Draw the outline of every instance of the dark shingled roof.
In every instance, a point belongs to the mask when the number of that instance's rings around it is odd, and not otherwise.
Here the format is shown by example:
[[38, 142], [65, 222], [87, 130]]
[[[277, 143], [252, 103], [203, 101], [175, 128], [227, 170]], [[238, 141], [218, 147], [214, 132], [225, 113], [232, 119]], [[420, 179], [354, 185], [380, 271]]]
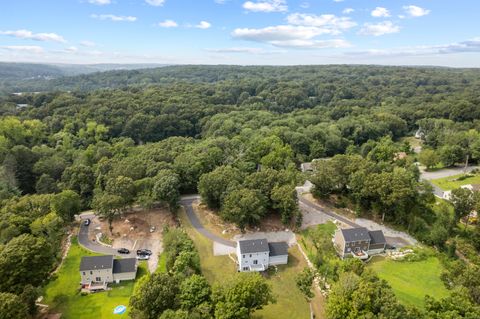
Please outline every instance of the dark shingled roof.
[[357, 227], [359, 228], [341, 229], [341, 231], [345, 240], [345, 242], [364, 241], [369, 241], [370, 239], [369, 233], [367, 229], [363, 227]]
[[82, 257], [80, 265], [80, 271], [86, 271], [102, 269], [112, 269], [113, 267], [113, 255], [107, 255], [103, 256], [88, 256]]
[[239, 241], [240, 253], [243, 254], [249, 253], [268, 252], [269, 248], [267, 239], [255, 239], [253, 240], [241, 240]]
[[274, 242], [272, 243], [268, 243], [269, 249], [270, 251], [269, 256], [273, 256], [288, 255], [288, 244], [285, 242]]
[[386, 243], [386, 239], [385, 238], [382, 230], [378, 230], [374, 231], [369, 231], [369, 235], [371, 239], [370, 244], [384, 244]]
[[126, 258], [124, 259], [115, 259], [113, 262], [113, 273], [122, 273], [135, 272], [136, 270], [136, 259], [134, 258]]

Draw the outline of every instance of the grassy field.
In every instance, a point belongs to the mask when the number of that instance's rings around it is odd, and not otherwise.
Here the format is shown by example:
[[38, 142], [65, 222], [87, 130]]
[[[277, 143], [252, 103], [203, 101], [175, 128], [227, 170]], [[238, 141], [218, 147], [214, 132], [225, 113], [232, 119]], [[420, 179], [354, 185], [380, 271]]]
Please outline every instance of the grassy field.
[[[299, 272], [307, 265], [297, 246], [289, 249], [289, 261], [288, 265], [278, 267], [278, 273], [269, 275], [268, 280], [277, 299], [277, 303], [268, 306], [261, 310], [254, 313], [254, 318], [273, 319], [300, 319], [309, 318], [310, 315], [309, 306], [304, 297], [296, 287], [294, 276]], [[204, 275], [212, 285], [221, 283], [227, 278], [236, 274], [236, 264], [227, 256], [213, 256], [213, 243], [208, 239], [193, 229], [183, 209], [178, 213], [182, 224], [194, 242], [199, 252], [201, 260], [201, 268]]]
[[460, 175], [456, 175], [443, 178], [436, 179], [431, 181], [433, 184], [443, 189], [444, 190], [450, 190], [461, 187], [462, 185], [471, 184], [480, 184], [480, 175], [476, 175], [460, 180], [455, 180], [462, 176], [464, 175], [462, 174], [458, 174]]
[[[322, 239], [329, 241], [333, 236], [337, 227], [333, 222], [327, 222], [327, 223], [314, 226], [308, 228], [302, 231], [297, 237], [309, 259], [312, 260], [316, 254], [316, 249], [312, 242], [312, 238], [316, 238], [317, 240]], [[336, 255], [332, 245], [330, 252], [332, 256]]]
[[[82, 256], [90, 256], [97, 255], [86, 250], [80, 247], [75, 236], [72, 240], [72, 244], [68, 254], [58, 274], [56, 279], [52, 280], [44, 289], [44, 298], [43, 302], [49, 305], [52, 312], [62, 312], [62, 318], [83, 318], [87, 319], [92, 318], [128, 318], [127, 314], [119, 315], [113, 315], [113, 309], [119, 305], [124, 305], [128, 307], [129, 298], [132, 293], [134, 286], [134, 282], [130, 281], [110, 285], [113, 289], [108, 291], [82, 296], [78, 290], [80, 278], [79, 271], [80, 260]], [[137, 276], [137, 280], [148, 272], [147, 268], [145, 263], [141, 263], [138, 269]]]
[[427, 294], [436, 298], [441, 298], [445, 297], [449, 294], [440, 278], [443, 268], [437, 257], [430, 257], [422, 261], [410, 262], [405, 262], [389, 260], [382, 257], [376, 257], [369, 263], [368, 267], [376, 271], [379, 277], [386, 280], [392, 287], [396, 295], [402, 303], [415, 306], [424, 307], [424, 298]]

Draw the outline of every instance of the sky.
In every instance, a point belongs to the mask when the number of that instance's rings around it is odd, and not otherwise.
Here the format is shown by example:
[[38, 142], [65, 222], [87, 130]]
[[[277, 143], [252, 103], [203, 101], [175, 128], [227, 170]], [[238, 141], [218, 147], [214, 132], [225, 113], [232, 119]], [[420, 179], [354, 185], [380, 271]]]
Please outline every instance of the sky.
[[459, 67], [480, 67], [480, 0], [237, 0], [0, 0], [0, 61], [91, 64], [100, 63], [218, 64], [266, 64], [270, 65], [335, 64], [433, 65]]

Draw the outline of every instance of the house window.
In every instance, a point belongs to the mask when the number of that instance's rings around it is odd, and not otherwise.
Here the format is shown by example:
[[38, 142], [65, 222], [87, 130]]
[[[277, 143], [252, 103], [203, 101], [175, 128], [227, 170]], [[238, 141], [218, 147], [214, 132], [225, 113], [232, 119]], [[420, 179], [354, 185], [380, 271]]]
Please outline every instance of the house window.
[[84, 277], [86, 274], [84, 271], [83, 273]]
[[93, 275], [93, 273], [94, 272], [90, 271], [90, 275]]
[[248, 271], [249, 269], [249, 267], [243, 267], [244, 272], [245, 271]]
[[253, 260], [253, 264], [256, 265], [258, 264], [258, 260]]
[[252, 255], [252, 254], [250, 254], [249, 256], [251, 259]]
[[95, 281], [97, 282], [101, 282], [101, 277], [96, 277]]
[[245, 258], [245, 255], [241, 255], [244, 257], [241, 258]]

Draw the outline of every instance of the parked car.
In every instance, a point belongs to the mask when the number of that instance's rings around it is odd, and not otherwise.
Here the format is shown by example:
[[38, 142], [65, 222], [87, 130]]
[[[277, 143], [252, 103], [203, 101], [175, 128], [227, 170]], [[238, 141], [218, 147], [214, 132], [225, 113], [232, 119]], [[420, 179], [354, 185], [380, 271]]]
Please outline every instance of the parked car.
[[141, 249], [137, 250], [137, 255], [148, 255], [148, 256], [152, 255], [152, 251], [148, 249]]
[[128, 254], [131, 252], [127, 249], [125, 248], [121, 248], [117, 250], [118, 253], [123, 254]]
[[153, 233], [156, 229], [156, 227], [155, 226], [151, 226], [150, 229], [150, 233]]
[[87, 226], [89, 226], [91, 222], [92, 221], [88, 218], [84, 221], [84, 225]]
[[138, 260], [149, 260], [150, 256], [146, 254], [139, 254], [141, 255], [137, 255], [136, 258]]

